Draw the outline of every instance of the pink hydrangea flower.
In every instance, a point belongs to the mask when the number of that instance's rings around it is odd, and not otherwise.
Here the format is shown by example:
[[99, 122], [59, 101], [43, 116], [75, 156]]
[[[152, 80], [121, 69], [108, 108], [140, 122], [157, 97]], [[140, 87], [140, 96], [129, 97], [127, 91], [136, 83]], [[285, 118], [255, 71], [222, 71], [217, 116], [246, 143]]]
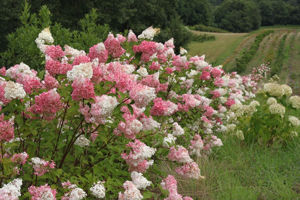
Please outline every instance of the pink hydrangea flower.
[[143, 198], [143, 197], [139, 190], [134, 184], [132, 181], [126, 181], [123, 185], [123, 186], [125, 190], [125, 192], [123, 193], [120, 192], [119, 195], [118, 200], [142, 200]]
[[19, 77], [16, 82], [20, 83], [21, 84], [22, 84], [24, 89], [27, 94], [31, 94], [33, 91], [38, 89], [42, 87], [42, 85], [39, 78], [35, 76], [27, 75], [23, 75], [25, 76], [19, 76]]
[[201, 176], [199, 167], [197, 163], [195, 162], [189, 162], [182, 166], [175, 169], [176, 172], [181, 175], [187, 178], [191, 178], [196, 179], [204, 178], [205, 177]]
[[92, 60], [96, 58], [97, 58], [100, 63], [105, 63], [107, 61], [108, 57], [108, 51], [106, 49], [104, 44], [102, 43], [100, 43], [95, 45], [89, 49], [89, 53], [88, 55]]
[[87, 99], [94, 98], [95, 96], [94, 88], [94, 84], [92, 83], [90, 79], [86, 78], [78, 78], [80, 79], [75, 79], [72, 84], [73, 91], [71, 95], [73, 100], [78, 101], [83, 99]]
[[24, 165], [29, 157], [29, 155], [25, 152], [22, 153], [14, 154], [11, 159], [13, 163], [14, 162], [22, 165]]
[[45, 184], [45, 185], [38, 187], [34, 186], [30, 186], [28, 189], [28, 190], [32, 197], [31, 196], [31, 200], [40, 200], [44, 199], [51, 200], [56, 200], [56, 190], [51, 188], [51, 187], [47, 185], [49, 184]]
[[201, 80], [208, 80], [212, 77], [210, 77], [210, 72], [206, 71], [202, 71], [202, 73], [200, 77]]
[[150, 114], [154, 116], [169, 116], [176, 112], [178, 110], [178, 106], [172, 102], [170, 101], [165, 101], [161, 99], [163, 98], [157, 98], [153, 100], [154, 104], [152, 108], [151, 109]]
[[46, 161], [37, 157], [33, 157], [35, 158], [31, 158], [32, 164], [34, 170], [34, 174], [38, 176], [41, 176], [48, 172], [50, 171], [48, 170], [55, 168], [55, 164], [54, 161], [48, 162], [50, 161]]
[[218, 87], [222, 87], [224, 84], [224, 80], [221, 78], [217, 77], [216, 79], [215, 77], [214, 84], [214, 85]]
[[118, 58], [124, 54], [125, 53], [125, 49], [122, 48], [121, 43], [117, 38], [114, 38], [113, 34], [110, 33], [104, 43], [105, 47], [108, 51], [109, 55], [110, 55], [114, 58]]
[[141, 52], [142, 54], [141, 59], [143, 62], [147, 62], [149, 61], [151, 56], [157, 52], [157, 44], [156, 42], [148, 41], [141, 41], [143, 42], [139, 45], [134, 45], [133, 47], [133, 51], [136, 53]]
[[235, 100], [233, 99], [228, 98], [226, 102], [225, 103], [226, 106], [230, 108], [231, 106], [235, 104]]
[[132, 149], [129, 154], [123, 153], [122, 152], [121, 156], [126, 162], [129, 166], [129, 171], [135, 171], [143, 173], [144, 172], [153, 164], [153, 161], [152, 160], [148, 161], [147, 159], [151, 158], [154, 154], [156, 150], [156, 149], [150, 147], [140, 141], [136, 139], [134, 142], [130, 142], [130, 143], [126, 145]]
[[161, 66], [160, 65], [158, 62], [152, 62], [152, 63], [149, 68], [151, 70], [159, 70]]
[[44, 84], [46, 88], [46, 89], [50, 90], [58, 87], [59, 85], [58, 81], [52, 76], [47, 72], [44, 78]]
[[129, 30], [128, 36], [128, 40], [126, 41], [131, 42], [137, 42], [138, 40], [135, 34], [132, 30]]
[[4, 120], [4, 116], [3, 113], [0, 117], [0, 142], [6, 141], [7, 142], [13, 139], [14, 137], [14, 128], [13, 124], [14, 124], [13, 122], [9, 120], [9, 121]]
[[53, 45], [48, 45], [46, 48], [45, 54], [48, 56], [49, 56], [53, 59], [57, 59], [62, 57], [64, 56], [64, 52], [60, 46], [58, 44], [57, 46]]
[[214, 78], [221, 77], [222, 71], [222, 70], [216, 67], [212, 69], [211, 72], [211, 73]]
[[42, 114], [43, 116], [46, 120], [50, 120], [54, 118], [55, 117], [55, 113], [59, 111], [63, 106], [62, 102], [60, 100], [60, 96], [56, 91], [56, 89], [53, 89], [47, 92], [44, 92], [39, 95], [35, 97], [35, 104], [29, 108], [29, 112], [30, 111], [35, 114]]
[[6, 68], [3, 66], [0, 70], [0, 75], [5, 76], [6, 74]]
[[76, 56], [73, 61], [72, 65], [75, 66], [76, 65], [80, 65], [82, 63], [89, 63], [91, 61], [90, 57], [83, 55], [78, 55], [80, 56]]
[[173, 146], [171, 147], [168, 155], [168, 159], [172, 161], [180, 162], [181, 163], [186, 163], [194, 161], [190, 158], [188, 150], [182, 146], [179, 145], [177, 148], [177, 149]]

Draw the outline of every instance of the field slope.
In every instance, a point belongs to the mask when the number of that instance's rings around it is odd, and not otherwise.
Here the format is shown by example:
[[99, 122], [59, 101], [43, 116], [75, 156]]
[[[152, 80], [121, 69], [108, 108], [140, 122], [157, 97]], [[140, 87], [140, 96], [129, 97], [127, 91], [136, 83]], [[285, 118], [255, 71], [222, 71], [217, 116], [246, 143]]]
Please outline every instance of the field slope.
[[284, 26], [280, 27], [264, 27], [256, 31], [249, 33], [216, 33], [193, 31], [194, 34], [206, 34], [215, 36], [216, 40], [212, 41], [198, 42], [194, 41], [190, 43], [188, 47], [190, 55], [201, 55], [205, 54], [208, 61], [214, 65], [223, 65], [226, 70], [233, 70], [236, 66], [236, 59], [241, 57], [242, 53], [247, 51], [255, 41], [256, 36], [268, 30], [273, 30], [274, 32], [268, 35], [259, 43], [259, 47], [254, 56], [247, 65], [245, 73], [250, 72], [252, 68], [258, 66], [263, 63], [268, 63], [272, 69], [272, 73], [279, 75], [283, 82], [290, 84], [299, 94], [300, 90], [300, 26]]

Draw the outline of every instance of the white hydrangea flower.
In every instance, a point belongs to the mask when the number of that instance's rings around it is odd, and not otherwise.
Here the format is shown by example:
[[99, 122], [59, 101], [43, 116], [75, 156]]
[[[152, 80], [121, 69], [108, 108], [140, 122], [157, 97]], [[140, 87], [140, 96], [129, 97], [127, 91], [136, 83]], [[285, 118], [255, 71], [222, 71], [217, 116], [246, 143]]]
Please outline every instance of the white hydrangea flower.
[[67, 55], [71, 56], [70, 60], [73, 61], [75, 57], [80, 56], [86, 56], [86, 52], [82, 50], [78, 50], [71, 47], [67, 45], [64, 46], [65, 52], [64, 50], [65, 54], [66, 55]]
[[300, 109], [300, 96], [291, 96], [289, 99], [290, 102], [293, 108]]
[[164, 137], [163, 142], [163, 147], [169, 148], [170, 146], [170, 144], [175, 144], [176, 139], [177, 139], [174, 135], [170, 134], [168, 134], [167, 137]]
[[174, 123], [173, 124], [173, 130], [172, 134], [175, 136], [179, 136], [184, 134], [184, 129], [176, 122]]
[[180, 54], [183, 55], [187, 54], [187, 50], [181, 47], [180, 48]]
[[277, 101], [274, 97], [270, 97], [269, 99], [268, 97], [267, 104], [270, 105], [278, 103], [277, 102]]
[[272, 96], [278, 97], [282, 97], [285, 93], [284, 88], [280, 85], [276, 83], [267, 83], [265, 84], [264, 85], [264, 91], [268, 93]]
[[288, 118], [290, 123], [295, 127], [296, 127], [300, 126], [300, 121], [297, 117], [293, 116], [289, 116], [289, 118]]
[[85, 147], [90, 145], [90, 140], [85, 137], [84, 135], [80, 135], [77, 139], [74, 144], [77, 145], [81, 147]]
[[281, 85], [282, 89], [283, 87], [284, 93], [286, 96], [290, 96], [293, 92], [291, 87], [285, 84]]
[[144, 77], [148, 75], [147, 69], [143, 67], [140, 67], [137, 71], [137, 72], [140, 76]]
[[150, 158], [155, 154], [156, 150], [155, 148], [152, 148], [146, 145], [143, 145], [140, 149], [138, 153], [135, 154], [134, 158], [137, 159], [146, 159]]
[[76, 186], [74, 189], [72, 189], [69, 195], [69, 199], [72, 200], [80, 200], [84, 199], [87, 195], [85, 191], [82, 189]]
[[12, 81], [8, 81], [7, 83], [6, 81], [6, 85], [4, 91], [5, 91], [4, 95], [6, 99], [10, 100], [15, 99], [23, 99], [26, 95], [26, 93], [24, 89], [23, 90], [23, 85], [22, 85], [18, 83], [16, 83]]
[[130, 74], [134, 72], [135, 70], [135, 66], [131, 64], [127, 64], [122, 66], [124, 67], [122, 68], [125, 73]]
[[78, 78], [86, 78], [91, 79], [93, 75], [93, 72], [92, 63], [88, 62], [89, 63], [82, 63], [78, 65], [73, 66], [72, 70], [68, 71], [67, 73], [67, 77], [69, 81], [73, 81]]
[[98, 181], [97, 183], [93, 185], [94, 186], [90, 188], [90, 190], [92, 193], [92, 195], [98, 198], [104, 198], [105, 196], [105, 191], [106, 191], [104, 186], [104, 182], [102, 181]]
[[117, 97], [114, 97], [106, 95], [101, 95], [103, 96], [96, 96], [96, 103], [93, 103], [91, 107], [91, 113], [93, 117], [100, 120], [104, 120], [108, 118], [107, 117], [111, 115], [112, 112], [119, 103], [118, 102], [116, 98]]
[[143, 130], [145, 131], [154, 130], [158, 128], [160, 128], [160, 126], [161, 124], [156, 121], [152, 118], [148, 117], [150, 118], [143, 118], [139, 120], [142, 122], [143, 126]]
[[148, 28], [143, 31], [138, 37], [140, 39], [146, 39], [153, 40], [154, 36], [160, 32], [160, 29], [156, 28], [153, 28], [152, 26]]
[[273, 104], [269, 106], [269, 109], [272, 114], [277, 114], [281, 115], [282, 118], [285, 113], [285, 107], [283, 105], [276, 103], [277, 104]]
[[7, 200], [18, 200], [21, 195], [21, 191], [22, 179], [18, 178], [17, 178], [7, 184], [4, 184], [2, 188], [0, 188], [0, 199]]
[[6, 72], [6, 76], [11, 77], [9, 78], [17, 79], [16, 75], [20, 74], [27, 75], [34, 77], [35, 75], [31, 70], [29, 66], [26, 64], [22, 62], [18, 65], [16, 65], [14, 66], [9, 68]]
[[46, 48], [47, 44], [51, 44], [55, 41], [54, 40], [50, 31], [49, 27], [47, 28], [46, 28], [41, 32], [39, 33], [38, 38], [37, 37], [35, 41], [36, 43], [38, 48], [44, 53], [45, 53]]
[[138, 189], [146, 189], [146, 187], [150, 186], [152, 182], [147, 180], [143, 175], [144, 174], [134, 171], [132, 172], [131, 173], [131, 177], [134, 184]]

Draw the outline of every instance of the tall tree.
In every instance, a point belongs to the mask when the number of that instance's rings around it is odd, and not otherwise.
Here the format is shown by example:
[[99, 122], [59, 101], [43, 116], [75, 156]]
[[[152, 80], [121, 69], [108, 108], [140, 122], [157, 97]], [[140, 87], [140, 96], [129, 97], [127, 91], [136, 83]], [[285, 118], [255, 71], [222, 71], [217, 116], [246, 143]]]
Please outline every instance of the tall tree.
[[213, 17], [212, 12], [212, 7], [208, 1], [209, 0], [183, 0], [179, 2], [179, 4], [177, 10], [181, 18], [186, 25], [192, 25], [199, 24], [210, 25], [212, 22]]
[[224, 1], [218, 8], [215, 12], [215, 21], [216, 23], [220, 28], [234, 32], [248, 32], [252, 30], [258, 29], [260, 26], [261, 18], [260, 14], [259, 9], [256, 5], [256, 4], [251, 1], [241, 0], [227, 0], [229, 1]]

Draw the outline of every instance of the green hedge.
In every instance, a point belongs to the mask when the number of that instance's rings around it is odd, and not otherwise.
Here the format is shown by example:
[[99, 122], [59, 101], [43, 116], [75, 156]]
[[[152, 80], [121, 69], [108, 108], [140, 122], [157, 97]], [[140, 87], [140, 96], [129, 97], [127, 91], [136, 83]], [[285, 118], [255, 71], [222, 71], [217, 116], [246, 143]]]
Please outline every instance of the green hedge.
[[201, 42], [210, 41], [214, 41], [216, 39], [214, 35], [202, 34], [193, 34], [192, 39], [192, 41]]
[[246, 71], [247, 65], [252, 59], [256, 53], [258, 49], [260, 44], [265, 37], [270, 34], [274, 32], [273, 30], [267, 30], [269, 31], [264, 31], [264, 32], [256, 36], [254, 43], [251, 46], [247, 51], [243, 51], [241, 56], [239, 57], [241, 58], [236, 58], [236, 67], [232, 70], [239, 72], [237, 73], [242, 73]]
[[226, 33], [228, 32], [228, 31], [218, 28], [210, 26], [208, 26], [201, 24], [197, 24], [199, 25], [190, 26], [189, 28], [193, 30], [199, 31], [210, 32]]
[[281, 71], [281, 67], [282, 69], [283, 62], [285, 58], [284, 51], [285, 42], [287, 37], [287, 34], [283, 36], [280, 42], [277, 52], [277, 54], [275, 62], [271, 67], [271, 76], [276, 75], [274, 74], [279, 74]]

